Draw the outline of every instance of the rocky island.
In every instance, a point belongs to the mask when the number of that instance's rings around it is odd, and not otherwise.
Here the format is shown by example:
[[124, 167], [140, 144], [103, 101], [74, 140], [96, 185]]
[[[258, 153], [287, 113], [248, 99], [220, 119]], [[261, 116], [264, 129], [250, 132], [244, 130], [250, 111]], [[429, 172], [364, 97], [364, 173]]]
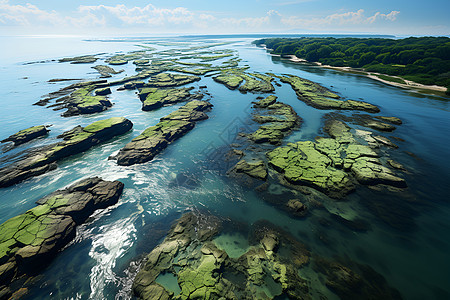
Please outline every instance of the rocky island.
[[125, 133], [132, 128], [132, 122], [125, 118], [115, 117], [113, 118], [97, 121], [85, 127], [78, 126], [66, 132], [59, 136], [63, 141], [31, 150], [24, 158], [7, 166], [0, 169], [0, 187], [7, 187], [22, 181], [31, 177], [40, 175], [56, 168], [57, 166], [56, 162], [68, 156], [83, 152], [98, 144]]
[[0, 225], [0, 299], [7, 299], [11, 294], [10, 285], [17, 279], [39, 274], [53, 259], [76, 235], [76, 227], [84, 222], [96, 209], [103, 209], [116, 204], [123, 191], [124, 184], [118, 181], [105, 181], [97, 177], [82, 180], [64, 189], [55, 192], [37, 201], [37, 206], [22, 214], [8, 220]]

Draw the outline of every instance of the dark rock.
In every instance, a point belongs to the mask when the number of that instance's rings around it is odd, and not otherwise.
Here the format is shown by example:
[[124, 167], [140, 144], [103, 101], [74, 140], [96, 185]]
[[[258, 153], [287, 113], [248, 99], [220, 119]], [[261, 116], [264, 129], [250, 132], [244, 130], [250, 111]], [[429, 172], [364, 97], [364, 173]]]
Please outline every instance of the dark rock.
[[100, 96], [111, 94], [111, 90], [108, 86], [107, 88], [102, 88], [95, 90], [95, 94], [98, 95], [102, 95]]
[[10, 186], [31, 177], [45, 173], [56, 168], [56, 161], [68, 156], [83, 152], [98, 144], [103, 142], [115, 136], [120, 135], [130, 130], [133, 125], [128, 119], [117, 117], [101, 120], [93, 123], [83, 128], [80, 126], [76, 127], [60, 136], [64, 141], [34, 149], [29, 152], [22, 160], [13, 163], [5, 167], [0, 169], [0, 187], [5, 187]]
[[57, 252], [63, 249], [75, 236], [75, 227], [82, 223], [97, 209], [102, 209], [115, 204], [118, 200], [122, 193], [124, 185], [119, 181], [109, 182], [96, 177], [82, 180], [65, 189], [57, 191], [37, 201], [37, 206], [18, 216], [12, 218], [0, 225], [0, 286], [8, 286], [16, 279], [22, 276], [34, 276], [44, 269], [51, 261]]
[[0, 142], [2, 143], [9, 142], [13, 142], [15, 147], [16, 146], [17, 146], [32, 140], [39, 137], [47, 135], [47, 134], [50, 130], [44, 125], [40, 125], [38, 126], [30, 127], [30, 128], [22, 130], [16, 133], [1, 141]]
[[262, 180], [266, 180], [268, 175], [267, 170], [265, 163], [261, 160], [257, 160], [252, 162], [248, 162], [244, 159], [243, 159], [237, 163], [233, 168], [234, 171], [238, 173], [244, 173], [254, 178]]
[[184, 135], [195, 127], [195, 122], [209, 118], [204, 111], [208, 110], [213, 106], [209, 102], [194, 100], [189, 102], [174, 112], [162, 118], [160, 122], [156, 125], [148, 128], [119, 151], [118, 155], [115, 158], [119, 165], [132, 165], [147, 162], [151, 160], [171, 143]]
[[300, 201], [295, 199], [291, 199], [285, 205], [288, 212], [293, 215], [298, 217], [302, 217], [306, 215], [307, 211], [307, 207]]

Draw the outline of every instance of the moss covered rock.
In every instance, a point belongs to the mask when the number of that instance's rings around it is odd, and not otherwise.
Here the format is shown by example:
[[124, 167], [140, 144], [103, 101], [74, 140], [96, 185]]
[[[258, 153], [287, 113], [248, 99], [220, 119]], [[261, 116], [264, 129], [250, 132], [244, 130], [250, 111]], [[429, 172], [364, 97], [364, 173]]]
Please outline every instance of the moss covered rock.
[[244, 159], [243, 159], [237, 163], [233, 168], [235, 172], [239, 173], [243, 173], [260, 180], [266, 180], [268, 174], [267, 169], [264, 162], [261, 160], [257, 160], [252, 162], [248, 162]]
[[37, 201], [38, 205], [24, 213], [8, 220], [0, 225], [0, 285], [8, 286], [17, 278], [23, 275], [36, 275], [52, 260], [56, 253], [69, 243], [75, 236], [75, 227], [84, 222], [95, 210], [105, 208], [116, 203], [122, 193], [124, 185], [117, 181], [112, 182], [103, 180], [99, 178], [89, 178], [80, 181], [65, 189], [57, 191]]
[[205, 101], [193, 100], [181, 107], [176, 111], [162, 118], [159, 123], [154, 126], [148, 128], [119, 151], [118, 155], [115, 158], [119, 165], [130, 165], [147, 162], [151, 160], [171, 143], [184, 135], [195, 127], [195, 122], [209, 118], [204, 111], [210, 110], [213, 105]]
[[161, 73], [151, 78], [147, 84], [144, 86], [149, 87], [153, 87], [160, 88], [169, 87], [180, 86], [195, 82], [195, 81], [199, 81], [201, 78], [197, 76], [183, 75], [179, 74]]
[[42, 174], [56, 168], [56, 162], [66, 157], [83, 152], [98, 144], [129, 131], [133, 125], [128, 119], [121, 117], [113, 117], [113, 118], [97, 121], [83, 128], [79, 126], [59, 136], [63, 141], [35, 149], [28, 153], [22, 160], [15, 162], [0, 169], [0, 187], [6, 187], [24, 180], [28, 178]]
[[328, 109], [351, 110], [360, 110], [375, 113], [380, 111], [379, 108], [373, 105], [362, 101], [348, 100], [341, 100], [339, 96], [333, 93], [327, 89], [314, 82], [292, 75], [288, 75], [286, 76], [277, 76], [281, 81], [290, 84], [295, 91], [299, 99], [312, 106], [319, 109]]
[[175, 103], [187, 101], [195, 99], [200, 99], [204, 95], [198, 94], [191, 94], [190, 91], [194, 88], [170, 88], [166, 89], [154, 88], [142, 88], [139, 92], [139, 96], [142, 102], [142, 110], [147, 111], [157, 109], [163, 106], [175, 104]]
[[34, 126], [20, 131], [12, 135], [5, 139], [0, 141], [2, 143], [9, 142], [13, 142], [15, 147], [16, 146], [17, 146], [37, 138], [43, 136], [47, 135], [47, 134], [50, 130], [44, 125], [40, 125], [38, 126]]

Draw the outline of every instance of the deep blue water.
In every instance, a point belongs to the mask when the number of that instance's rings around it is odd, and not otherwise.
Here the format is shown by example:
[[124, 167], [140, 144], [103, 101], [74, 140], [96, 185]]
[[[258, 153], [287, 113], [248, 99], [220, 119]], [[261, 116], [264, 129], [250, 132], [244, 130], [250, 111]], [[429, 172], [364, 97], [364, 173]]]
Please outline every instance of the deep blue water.
[[[128, 167], [118, 166], [107, 158], [148, 127], [157, 123], [160, 118], [177, 109], [181, 104], [149, 112], [141, 112], [141, 104], [134, 91], [114, 91], [110, 98], [115, 104], [111, 109], [96, 115], [61, 118], [59, 112], [33, 105], [41, 96], [70, 84], [65, 82], [51, 84], [46, 81], [55, 78], [77, 78], [94, 79], [100, 75], [88, 64], [75, 65], [52, 62], [29, 64], [25, 63], [87, 54], [125, 52], [141, 49], [135, 45], [145, 41], [106, 41], [78, 38], [18, 37], [0, 39], [4, 45], [0, 59], [0, 121], [0, 139], [32, 125], [53, 124], [49, 137], [26, 144], [0, 155], [0, 159], [26, 149], [55, 141], [57, 135], [77, 125], [85, 126], [96, 120], [122, 115], [134, 123], [133, 131], [81, 154], [65, 159], [56, 170], [0, 191], [0, 223], [33, 207], [36, 200], [81, 178], [99, 176], [107, 180], [120, 180], [126, 184], [124, 194], [117, 205], [101, 212], [77, 230], [77, 239], [57, 257], [44, 273], [37, 287], [29, 295], [29, 299], [128, 299], [133, 272], [129, 263], [158, 244], [171, 222], [186, 210], [203, 210], [251, 224], [261, 219], [267, 219], [287, 230], [310, 247], [313, 253], [330, 257], [338, 255], [369, 265], [381, 274], [408, 299], [444, 299], [449, 297], [450, 259], [449, 191], [450, 145], [450, 101], [444, 98], [421, 95], [380, 83], [362, 76], [297, 64], [268, 55], [265, 51], [250, 44], [251, 39], [238, 38], [216, 39], [188, 39], [194, 45], [210, 41], [236, 41], [230, 45], [217, 47], [238, 50], [242, 65], [248, 64], [252, 71], [296, 75], [317, 82], [350, 99], [361, 99], [379, 106], [382, 115], [400, 117], [404, 122], [392, 135], [404, 139], [397, 150], [389, 150], [389, 155], [412, 171], [406, 177], [409, 187], [402, 195], [378, 192], [362, 187], [341, 202], [317, 194], [325, 209], [315, 210], [307, 219], [294, 219], [260, 199], [257, 194], [224, 176], [226, 171], [217, 156], [222, 148], [235, 141], [237, 132], [248, 127], [250, 107], [257, 95], [231, 91], [207, 77], [193, 84], [195, 88], [206, 84], [214, 107], [206, 121], [199, 122], [194, 130], [171, 145], [150, 163]], [[288, 85], [275, 88], [279, 100], [292, 106], [304, 121], [303, 125], [284, 141], [311, 140], [318, 135], [323, 124], [322, 116], [329, 112], [314, 109], [299, 101]], [[318, 221], [330, 212], [349, 217], [360, 216], [372, 225], [372, 231], [359, 233], [335, 225], [325, 229]], [[388, 225], [373, 206], [376, 202], [385, 204], [383, 214], [392, 215], [403, 225], [398, 229]], [[118, 78], [134, 74], [134, 65], [118, 66], [126, 71], [113, 77]], [[178, 48], [174, 46], [150, 45], [158, 49]]]

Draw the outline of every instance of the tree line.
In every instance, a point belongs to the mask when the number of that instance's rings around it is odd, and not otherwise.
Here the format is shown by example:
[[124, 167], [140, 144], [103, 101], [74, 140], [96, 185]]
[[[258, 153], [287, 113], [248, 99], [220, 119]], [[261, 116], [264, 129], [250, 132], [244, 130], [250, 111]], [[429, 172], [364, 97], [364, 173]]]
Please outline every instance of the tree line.
[[447, 87], [447, 93], [450, 94], [450, 38], [444, 37], [413, 37], [402, 39], [362, 38], [321, 38], [305, 37], [303, 38], [274, 38], [260, 39], [252, 42], [258, 46], [263, 45], [270, 49], [273, 54], [292, 55], [310, 62], [319, 62], [323, 64], [339, 67], [361, 68], [368, 72], [375, 72], [397, 76], [420, 83], [430, 85], [438, 85]]

